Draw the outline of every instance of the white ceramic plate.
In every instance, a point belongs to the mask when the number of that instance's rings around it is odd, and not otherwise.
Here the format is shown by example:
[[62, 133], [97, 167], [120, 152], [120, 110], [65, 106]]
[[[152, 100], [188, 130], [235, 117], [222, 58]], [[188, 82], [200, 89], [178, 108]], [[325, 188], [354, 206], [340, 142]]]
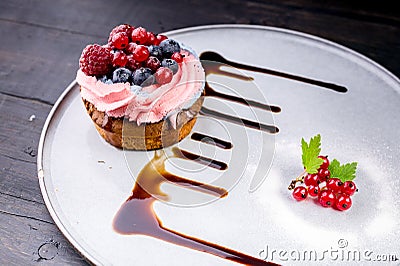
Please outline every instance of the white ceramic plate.
[[[356, 263], [351, 254], [360, 254], [360, 261], [391, 259], [390, 254], [399, 257], [400, 219], [400, 163], [400, 83], [398, 79], [376, 63], [353, 51], [331, 42], [301, 33], [268, 27], [224, 25], [189, 28], [166, 33], [171, 37], [189, 45], [200, 54], [204, 51], [215, 51], [234, 61], [343, 85], [348, 88], [348, 93], [339, 93], [312, 85], [269, 75], [244, 71], [254, 78], [259, 91], [243, 81], [235, 84], [236, 92], [247, 98], [259, 100], [265, 96], [269, 103], [283, 108], [279, 114], [273, 114], [255, 109], [250, 111], [234, 104], [220, 107], [236, 108], [234, 112], [250, 119], [255, 116], [263, 122], [274, 123], [281, 131], [276, 135], [250, 130], [225, 122], [219, 122], [214, 126], [201, 116], [194, 130], [232, 141], [234, 148], [227, 153], [186, 139], [179, 145], [188, 149], [198, 149], [203, 153], [228, 163], [227, 171], [206, 170], [200, 175], [192, 174], [191, 178], [204, 182], [217, 182], [223, 178], [234, 178], [226, 198], [204, 202], [190, 201], [191, 192], [171, 204], [160, 202], [155, 203], [155, 211], [166, 227], [202, 239], [257, 257], [284, 264], [311, 263], [303, 254], [315, 253], [319, 264]], [[120, 235], [112, 229], [112, 220], [118, 209], [130, 194], [136, 176], [152, 153], [140, 152], [126, 152], [113, 148], [99, 137], [81, 102], [77, 85], [73, 82], [59, 99], [50, 114], [44, 127], [40, 143], [38, 165], [40, 185], [47, 206], [55, 222], [66, 237], [87, 259], [96, 264], [175, 265], [215, 265], [233, 263], [218, 257], [172, 244], [149, 237]], [[319, 132], [322, 137], [322, 153], [344, 162], [359, 161], [356, 182], [360, 190], [353, 198], [353, 206], [348, 212], [341, 212], [323, 208], [310, 200], [298, 203], [293, 200], [286, 186], [302, 171], [300, 141], [302, 137], [309, 138]], [[173, 187], [164, 189], [173, 194]]]

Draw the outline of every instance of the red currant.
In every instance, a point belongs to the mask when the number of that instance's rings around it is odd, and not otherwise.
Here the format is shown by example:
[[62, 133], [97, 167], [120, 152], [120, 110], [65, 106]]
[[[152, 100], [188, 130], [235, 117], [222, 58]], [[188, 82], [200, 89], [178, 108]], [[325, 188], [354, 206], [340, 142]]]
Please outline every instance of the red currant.
[[341, 192], [341, 191], [343, 187], [343, 183], [340, 179], [336, 178], [329, 178], [327, 181], [326, 185], [328, 189], [334, 191], [332, 192], [337, 193]]
[[157, 57], [151, 56], [149, 56], [147, 60], [146, 60], [144, 64], [145, 66], [145, 67], [149, 68], [154, 72], [161, 66], [161, 62], [160, 61]]
[[348, 210], [352, 205], [352, 201], [350, 197], [350, 196], [343, 194], [339, 194], [338, 193], [337, 198], [335, 205], [336, 208], [341, 211]]
[[133, 58], [137, 61], [142, 62], [146, 60], [149, 56], [149, 51], [147, 47], [143, 45], [137, 45], [133, 53], [132, 52]]
[[304, 184], [307, 186], [313, 185], [316, 186], [320, 183], [318, 177], [318, 175], [316, 174], [307, 174], [304, 179]]
[[172, 78], [173, 78], [173, 74], [172, 70], [166, 67], [160, 67], [155, 73], [155, 78], [157, 83], [163, 85], [161, 84], [166, 84], [170, 82], [171, 82]]
[[345, 182], [344, 182], [342, 190], [343, 193], [349, 196], [352, 196], [357, 190], [355, 183], [352, 181], [347, 181]]
[[318, 171], [318, 177], [321, 182], [327, 181], [327, 180], [330, 176], [330, 171], [328, 169], [320, 168]]
[[156, 37], [156, 40], [154, 41], [154, 45], [158, 46], [163, 40], [168, 39], [168, 38], [167, 36], [158, 34]]
[[138, 44], [145, 44], [147, 42], [148, 36], [147, 32], [143, 27], [140, 27], [136, 28], [132, 31], [131, 36], [132, 42], [134, 42]]
[[118, 51], [113, 54], [113, 58], [112, 62], [114, 67], [124, 67], [128, 61], [128, 59], [125, 53], [121, 51]]
[[309, 185], [308, 188], [308, 192], [309, 196], [314, 197], [318, 196], [320, 191], [320, 189], [318, 185]]
[[137, 45], [136, 43], [132, 42], [130, 42], [125, 49], [126, 54], [132, 54], [134, 51]]
[[123, 49], [128, 45], [129, 41], [129, 39], [126, 33], [124, 32], [119, 32], [112, 36], [111, 43], [110, 43], [112, 47], [114, 47], [118, 49]]
[[319, 195], [318, 198], [320, 204], [324, 207], [329, 207], [334, 206], [336, 199], [335, 195], [333, 191], [329, 189], [325, 190], [322, 190]]
[[175, 60], [178, 64], [179, 63], [183, 62], [183, 56], [178, 52], [176, 52], [171, 55], [171, 59]]
[[127, 62], [126, 67], [130, 69], [132, 71], [133, 71], [141, 67], [142, 66], [141, 62], [136, 61], [133, 56], [132, 54], [131, 54], [127, 56]]
[[156, 40], [156, 37], [154, 33], [152, 32], [147, 32], [147, 40], [146, 45], [153, 45]]
[[321, 164], [320, 169], [328, 169], [330, 163], [327, 157], [328, 156], [319, 156], [317, 157], [323, 159], [323, 163]]

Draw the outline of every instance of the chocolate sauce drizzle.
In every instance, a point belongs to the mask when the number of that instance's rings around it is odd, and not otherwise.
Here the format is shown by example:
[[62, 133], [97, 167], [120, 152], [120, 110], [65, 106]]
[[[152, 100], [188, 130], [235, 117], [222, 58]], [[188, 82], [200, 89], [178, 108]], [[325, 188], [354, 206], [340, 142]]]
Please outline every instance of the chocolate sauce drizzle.
[[[193, 237], [185, 235], [179, 232], [164, 227], [154, 211], [153, 206], [154, 202], [160, 199], [168, 200], [168, 195], [161, 191], [161, 184], [168, 181], [180, 186], [210, 194], [221, 198], [225, 197], [229, 193], [225, 189], [174, 175], [168, 172], [165, 167], [165, 163], [168, 158], [164, 150], [155, 151], [153, 159], [144, 166], [138, 176], [131, 195], [122, 205], [115, 216], [113, 222], [113, 227], [116, 232], [126, 235], [145, 235], [175, 244], [207, 253], [236, 262], [249, 265], [276, 265], [228, 248]], [[195, 158], [189, 153], [178, 148], [172, 148], [173, 154], [173, 158], [182, 158], [202, 163], [199, 155]], [[207, 158], [205, 161], [215, 164], [212, 159]]]
[[222, 140], [218, 138], [206, 135], [196, 132], [195, 132], [191, 135], [191, 139], [197, 141], [208, 144], [217, 146], [218, 147], [224, 149], [230, 149], [233, 147], [232, 143]]
[[[225, 58], [221, 55], [215, 52], [209, 51], [201, 53], [200, 58], [201, 60], [205, 60], [223, 63], [227, 65], [241, 69], [272, 75], [297, 81], [314, 85], [332, 90], [337, 92], [344, 93], [349, 90], [344, 86], [322, 81], [300, 76], [282, 72], [270, 69], [253, 66], [231, 61]], [[220, 70], [219, 73], [229, 73], [228, 76], [232, 76], [230, 73], [225, 71]]]

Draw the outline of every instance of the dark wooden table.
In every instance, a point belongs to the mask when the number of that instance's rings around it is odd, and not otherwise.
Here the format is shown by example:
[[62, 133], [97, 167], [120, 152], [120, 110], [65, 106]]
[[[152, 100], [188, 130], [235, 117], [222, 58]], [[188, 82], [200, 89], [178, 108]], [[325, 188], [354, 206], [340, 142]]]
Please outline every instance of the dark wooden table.
[[186, 1], [158, 0], [154, 1], [60, 0], [56, 1], [46, 0], [1, 0], [0, 5], [0, 185], [0, 265], [16, 264], [20, 265], [35, 264], [87, 264], [62, 235], [50, 216], [44, 204], [38, 183], [36, 165], [39, 137], [45, 120], [53, 104], [66, 87], [75, 77], [81, 50], [89, 43], [104, 43], [111, 28], [122, 23], [129, 23], [133, 25], [142, 25], [154, 32], [158, 32], [198, 25], [230, 23], [252, 24], [273, 26], [296, 30], [320, 36], [346, 46], [371, 58], [400, 77], [400, 10], [394, 6], [395, 1], [360, 1], [338, 0], [316, 1], [299, 0], [241, 1], [237, 0], [219, 1]]

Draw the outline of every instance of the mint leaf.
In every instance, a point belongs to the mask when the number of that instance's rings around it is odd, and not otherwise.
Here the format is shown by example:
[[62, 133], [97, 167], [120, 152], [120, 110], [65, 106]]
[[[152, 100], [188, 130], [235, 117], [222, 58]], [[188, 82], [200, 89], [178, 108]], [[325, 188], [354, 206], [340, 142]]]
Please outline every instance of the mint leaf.
[[319, 158], [318, 157], [320, 153], [321, 149], [320, 147], [321, 145], [321, 138], [320, 134], [318, 134], [310, 139], [310, 141], [308, 144], [303, 137], [301, 141], [302, 151], [302, 159], [303, 165], [308, 174], [313, 174], [317, 173], [319, 168], [323, 162], [323, 159]]
[[356, 162], [349, 163], [342, 165], [341, 166], [339, 160], [334, 159], [330, 164], [328, 168], [330, 172], [330, 176], [333, 177], [339, 178], [342, 182], [349, 181], [353, 180], [356, 176], [356, 170], [358, 163]]

